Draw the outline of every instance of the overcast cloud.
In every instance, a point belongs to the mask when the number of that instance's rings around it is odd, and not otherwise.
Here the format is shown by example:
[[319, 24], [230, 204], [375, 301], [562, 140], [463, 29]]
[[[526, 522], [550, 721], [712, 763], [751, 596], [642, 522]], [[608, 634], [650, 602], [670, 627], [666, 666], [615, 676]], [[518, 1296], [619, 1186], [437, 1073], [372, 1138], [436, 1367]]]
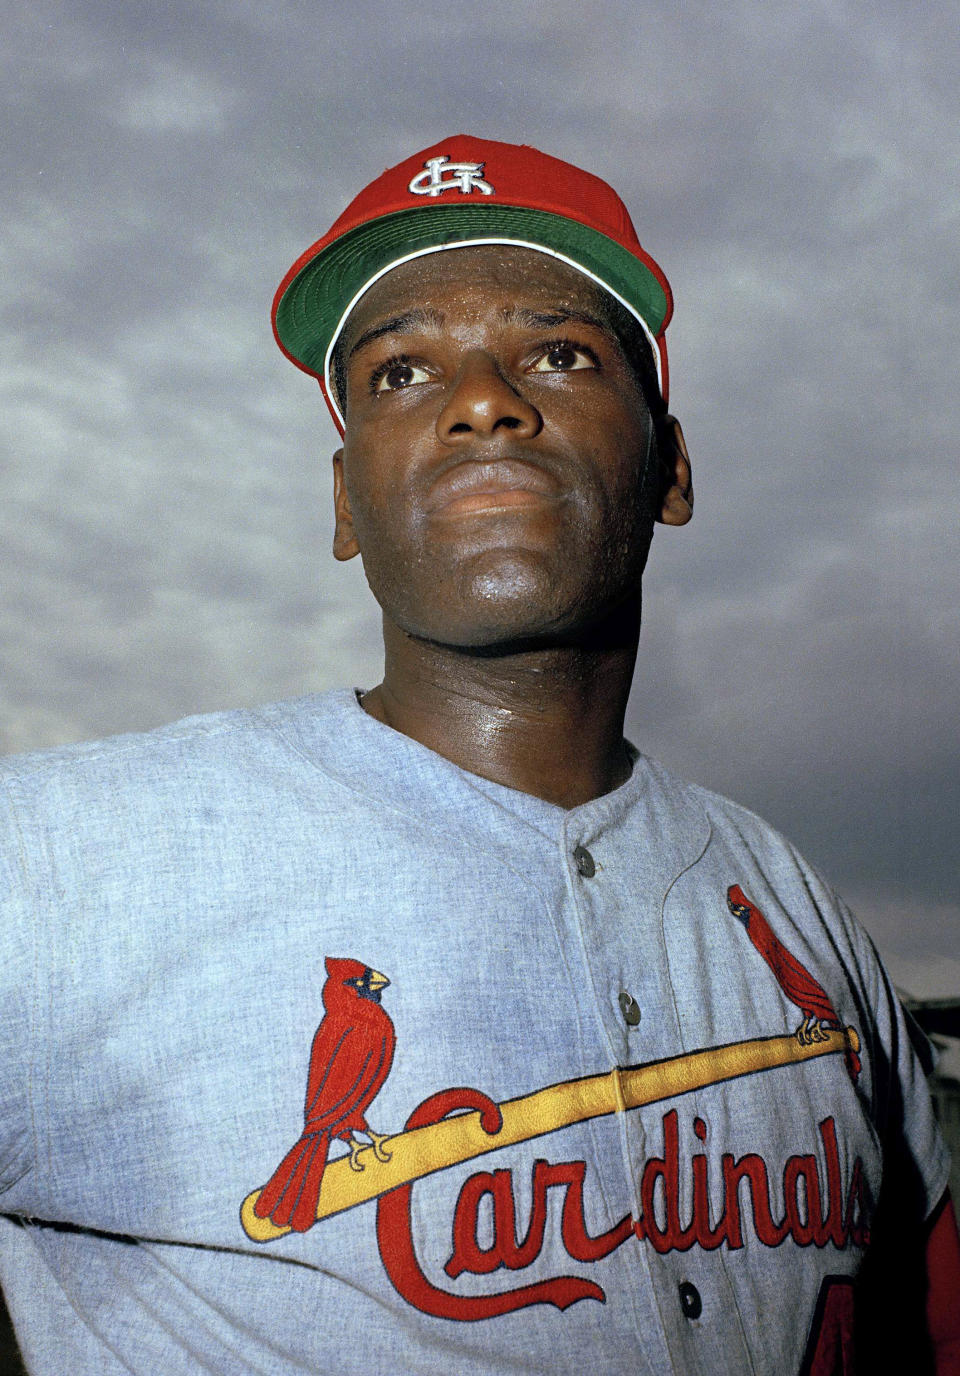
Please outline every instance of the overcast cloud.
[[678, 309], [670, 335], [673, 407], [684, 423], [697, 477], [697, 520], [687, 529], [658, 531], [646, 588], [646, 622], [628, 729], [641, 749], [758, 810], [787, 832], [858, 908], [903, 983], [919, 992], [960, 993], [957, 534], [958, 140], [956, 19], [945, 5], [818, 3], [496, 3], [471, 7], [205, 1], [36, 3], [5, 19], [3, 74], [0, 474], [0, 749], [14, 751], [154, 725], [185, 714], [379, 678], [379, 620], [358, 568], [332, 562], [328, 460], [336, 438], [314, 385], [285, 362], [269, 335], [268, 306], [282, 273], [366, 181], [411, 152], [459, 130], [536, 145], [611, 179], [673, 284]]

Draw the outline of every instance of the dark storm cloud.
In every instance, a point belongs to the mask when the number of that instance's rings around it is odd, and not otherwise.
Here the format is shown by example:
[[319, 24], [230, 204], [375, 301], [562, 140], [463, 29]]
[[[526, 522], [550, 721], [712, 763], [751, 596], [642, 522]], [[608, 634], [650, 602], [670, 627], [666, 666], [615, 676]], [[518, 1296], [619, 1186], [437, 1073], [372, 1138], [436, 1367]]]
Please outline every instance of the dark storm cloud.
[[36, 3], [7, 18], [2, 57], [4, 226], [0, 238], [0, 443], [3, 449], [0, 736], [8, 750], [145, 726], [185, 713], [378, 677], [378, 619], [358, 570], [329, 560], [328, 457], [336, 441], [314, 386], [286, 364], [269, 340], [268, 305], [279, 276], [364, 182], [414, 149], [460, 129], [533, 144], [587, 166], [614, 182], [673, 283], [679, 308], [670, 333], [675, 402], [696, 459], [698, 517], [687, 531], [662, 531], [654, 542], [639, 674], [627, 721], [634, 740], [689, 775], [742, 799], [785, 829], [859, 906], [909, 979], [926, 981], [934, 964], [960, 987], [956, 859], [958, 682], [955, 347], [960, 301], [955, 267], [957, 46], [943, 5], [906, 18], [900, 5], [806, 4], [521, 4], [318, 7], [312, 3]]

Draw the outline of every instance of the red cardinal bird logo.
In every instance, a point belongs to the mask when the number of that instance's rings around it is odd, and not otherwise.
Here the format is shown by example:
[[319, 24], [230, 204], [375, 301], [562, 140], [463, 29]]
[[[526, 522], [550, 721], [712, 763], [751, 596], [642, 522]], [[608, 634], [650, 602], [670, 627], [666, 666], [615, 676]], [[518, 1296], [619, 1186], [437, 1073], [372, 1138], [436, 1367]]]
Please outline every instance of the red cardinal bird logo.
[[390, 1074], [396, 1035], [391, 1019], [381, 1005], [382, 990], [390, 983], [386, 977], [355, 959], [326, 958], [327, 977], [322, 993], [325, 1014], [313, 1038], [305, 1102], [303, 1132], [263, 1189], [253, 1209], [257, 1216], [303, 1233], [314, 1224], [321, 1183], [332, 1138], [340, 1138], [349, 1144], [351, 1166], [358, 1171], [365, 1168], [357, 1158], [361, 1145], [352, 1135], [359, 1132], [369, 1138], [378, 1161], [391, 1159], [383, 1146], [388, 1137], [370, 1130], [364, 1114]]
[[[804, 1045], [825, 1040], [824, 1027], [843, 1029], [841, 1023], [826, 991], [780, 941], [759, 909], [748, 900], [739, 885], [733, 885], [726, 891], [729, 910], [743, 925], [752, 944], [767, 964], [787, 998], [801, 1010], [804, 1019], [796, 1031], [797, 1040]], [[848, 1049], [845, 1057], [848, 1072], [855, 1083], [861, 1069], [861, 1060], [854, 1050]]]

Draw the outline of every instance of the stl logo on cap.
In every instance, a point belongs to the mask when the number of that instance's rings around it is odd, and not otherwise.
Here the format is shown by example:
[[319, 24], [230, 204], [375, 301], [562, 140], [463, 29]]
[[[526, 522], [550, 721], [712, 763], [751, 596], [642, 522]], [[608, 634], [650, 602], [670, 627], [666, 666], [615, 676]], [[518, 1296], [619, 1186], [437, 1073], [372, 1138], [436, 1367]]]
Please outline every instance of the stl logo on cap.
[[[475, 189], [486, 195], [492, 195], [495, 189], [483, 179], [484, 163], [451, 162], [446, 154], [427, 160], [422, 171], [410, 181], [408, 189], [411, 193], [436, 197], [448, 190], [457, 189], [463, 194], [471, 194]], [[444, 177], [443, 172], [451, 174], [449, 178]]]

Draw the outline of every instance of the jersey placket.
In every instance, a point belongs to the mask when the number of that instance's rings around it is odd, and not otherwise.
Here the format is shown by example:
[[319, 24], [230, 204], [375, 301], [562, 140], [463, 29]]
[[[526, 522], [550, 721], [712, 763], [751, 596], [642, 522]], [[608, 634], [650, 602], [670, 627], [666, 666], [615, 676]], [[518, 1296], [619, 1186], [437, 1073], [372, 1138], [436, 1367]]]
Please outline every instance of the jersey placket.
[[[604, 800], [569, 815], [564, 842], [571, 898], [596, 1015], [609, 1048], [612, 1064], [624, 1069], [681, 1056], [685, 1050], [678, 1020], [662, 928], [662, 901], [686, 861], [682, 856], [647, 851], [634, 826], [626, 830], [618, 817], [603, 818]], [[709, 1369], [717, 1362], [725, 1369], [751, 1371], [752, 1364], [738, 1327], [717, 1320], [719, 1315], [733, 1313], [729, 1282], [723, 1270], [695, 1250], [657, 1252], [649, 1242], [633, 1236], [616, 1255], [628, 1270], [639, 1343], [655, 1370]], [[629, 1199], [633, 1219], [642, 1216], [640, 1185], [647, 1160], [664, 1157], [664, 1119], [671, 1109], [682, 1108], [688, 1101], [682, 1098], [621, 1110], [616, 1114], [618, 1195]], [[678, 1184], [680, 1217], [688, 1216], [691, 1202]], [[601, 1121], [594, 1126], [598, 1137], [606, 1125]]]
[[[609, 937], [625, 921], [614, 883], [616, 859], [608, 839], [587, 814], [587, 808], [568, 818], [563, 844], [576, 942], [584, 962], [584, 991], [590, 996], [597, 1024], [608, 1053], [610, 1069], [627, 1067], [643, 1058], [644, 1009], [649, 982], [611, 953]], [[604, 1195], [623, 1200], [633, 1219], [637, 1218], [636, 1169], [645, 1156], [645, 1137], [638, 1113], [618, 1112], [614, 1123], [603, 1119], [591, 1125], [596, 1150], [604, 1168], [598, 1168], [598, 1185]], [[672, 1367], [670, 1350], [643, 1249], [635, 1237], [629, 1237], [616, 1254], [616, 1263], [626, 1271], [626, 1283], [618, 1287], [620, 1295], [630, 1295], [639, 1347], [655, 1372]], [[647, 1025], [651, 1025], [649, 1003]]]

